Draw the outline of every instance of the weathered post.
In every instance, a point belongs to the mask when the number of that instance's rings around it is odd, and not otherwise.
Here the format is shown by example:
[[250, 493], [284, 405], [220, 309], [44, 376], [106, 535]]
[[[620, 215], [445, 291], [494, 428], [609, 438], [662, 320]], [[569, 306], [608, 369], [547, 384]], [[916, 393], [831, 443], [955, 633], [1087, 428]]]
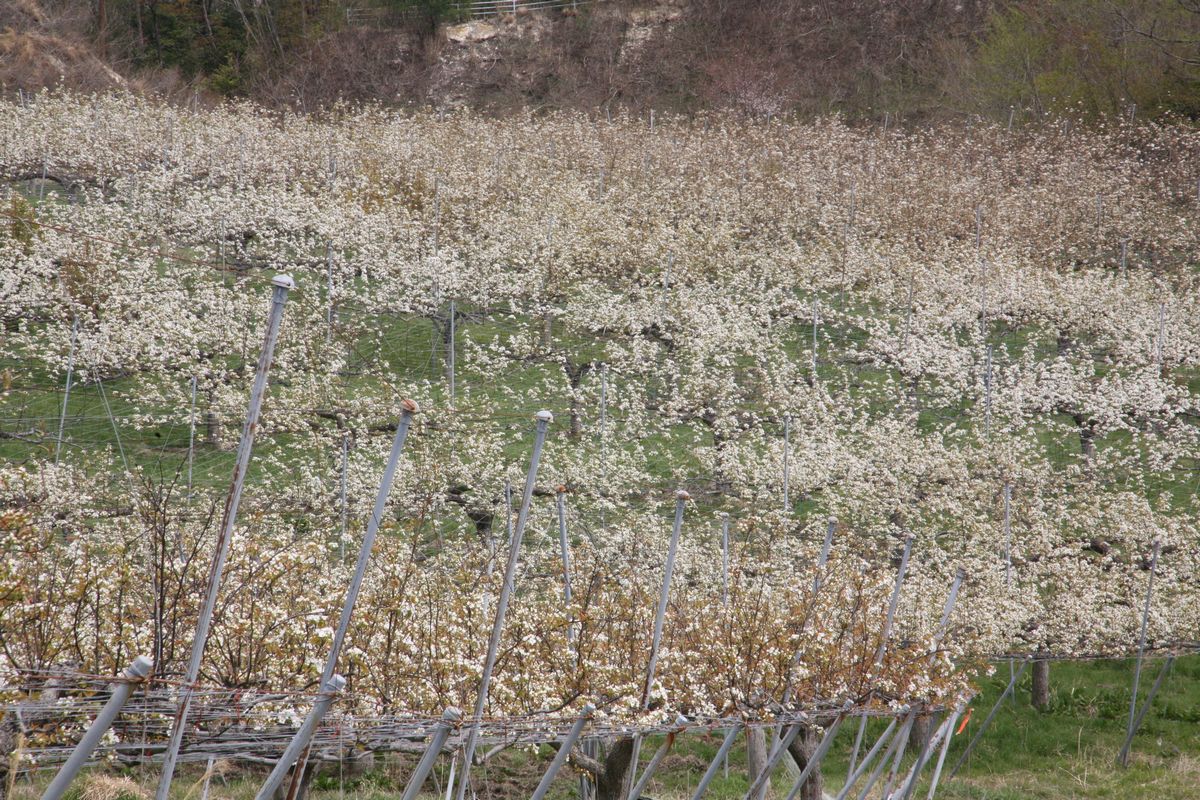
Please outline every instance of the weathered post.
[[[440, 721], [436, 725], [430, 742], [417, 766], [406, 784], [401, 800], [416, 800], [418, 795], [452, 731], [461, 721], [462, 717], [461, 712], [456, 708], [452, 706], [445, 710]], [[464, 780], [460, 787], [464, 785], [466, 776], [464, 771]]]
[[304, 755], [318, 726], [335, 700], [342, 692], [346, 684], [345, 678], [335, 674], [323, 683], [323, 689], [298, 730], [277, 762], [274, 768], [256, 795], [256, 800], [270, 800], [281, 785], [287, 771], [294, 763], [297, 768], [297, 778], [304, 768]]
[[267, 384], [267, 378], [288, 293], [296, 285], [290, 276], [281, 274], [272, 279], [273, 295], [263, 343], [250, 396], [249, 406], [240, 441], [234, 473], [221, 524], [206, 589], [206, 595], [201, 608], [183, 684], [156, 794], [155, 800], [167, 800], [190, 708], [225, 563], [227, 559], [240, 500]]
[[583, 730], [594, 714], [595, 707], [592, 703], [587, 703], [574, 723], [532, 795], [530, 800], [543, 800], [557, 774], [568, 758], [572, 749], [581, 736]]
[[[522, 501], [516, 525], [510, 538], [510, 549], [479, 687], [473, 716], [464, 751], [462, 774], [456, 794], [457, 800], [463, 800], [469, 782], [470, 772], [478, 739], [479, 727], [486, 708], [491, 676], [498, 654], [500, 636], [512, 590], [523, 534], [528, 520], [537, 473], [548, 427], [554, 416], [547, 410], [542, 410], [535, 415], [536, 427], [534, 443]], [[407, 797], [402, 800], [413, 800]]]
[[145, 679], [154, 664], [144, 656], [138, 656], [110, 687], [111, 695], [57, 774], [42, 794], [41, 800], [60, 800], [82, 767], [89, 759], [131, 695], [136, 685]]
[[[406, 399], [401, 402], [402, 411], [387, 463], [382, 477], [372, 513], [360, 549], [355, 571], [347, 589], [339, 622], [334, 634], [322, 675], [321, 684], [327, 692], [340, 692], [345, 680], [336, 685], [335, 670], [370, 558], [397, 470], [400, 457], [409, 432], [414, 414], [419, 410], [416, 401]], [[300, 728], [283, 758], [277, 762], [263, 787], [255, 800], [270, 800], [276, 787], [281, 783], [286, 772], [306, 750], [315, 729], [315, 725]], [[299, 781], [305, 764], [299, 763], [294, 780]], [[288, 758], [294, 747], [295, 753]], [[331, 698], [325, 708], [331, 703]]]

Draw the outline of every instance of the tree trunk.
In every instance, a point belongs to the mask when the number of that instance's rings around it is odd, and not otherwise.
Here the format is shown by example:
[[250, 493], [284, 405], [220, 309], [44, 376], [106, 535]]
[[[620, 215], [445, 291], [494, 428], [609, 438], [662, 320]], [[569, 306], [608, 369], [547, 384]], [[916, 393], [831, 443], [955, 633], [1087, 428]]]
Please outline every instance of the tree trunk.
[[607, 756], [603, 762], [603, 771], [595, 776], [596, 800], [624, 800], [624, 793], [632, 786], [627, 786], [627, 779], [630, 769], [633, 750], [633, 738], [622, 738], [611, 744]]
[[1049, 710], [1050, 698], [1049, 686], [1050, 680], [1050, 662], [1046, 659], [1036, 659], [1033, 663], [1031, 700], [1033, 707], [1041, 711]]
[[[788, 748], [799, 769], [804, 769], [815, 752], [823, 735], [816, 727], [804, 727]], [[823, 779], [819, 764], [810, 774], [802, 786], [797, 800], [823, 800]]]
[[931, 736], [933, 731], [933, 715], [929, 714], [920, 714], [915, 717], [909, 733], [909, 738], [907, 748], [914, 753], [919, 753], [925, 747]]
[[[766, 736], [766, 730], [762, 727], [752, 727], [746, 729], [748, 765], [748, 781], [752, 784], [766, 768], [768, 759], [768, 750]], [[762, 789], [750, 800], [764, 800], [770, 791], [770, 780], [763, 784]]]

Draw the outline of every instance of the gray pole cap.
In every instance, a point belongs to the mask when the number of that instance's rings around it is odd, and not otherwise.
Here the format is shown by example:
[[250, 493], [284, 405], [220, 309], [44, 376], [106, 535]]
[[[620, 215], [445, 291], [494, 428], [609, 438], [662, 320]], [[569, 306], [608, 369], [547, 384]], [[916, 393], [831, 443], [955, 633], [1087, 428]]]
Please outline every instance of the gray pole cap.
[[145, 655], [138, 655], [131, 664], [125, 671], [125, 677], [132, 679], [144, 679], [150, 672], [153, 666], [153, 661]]

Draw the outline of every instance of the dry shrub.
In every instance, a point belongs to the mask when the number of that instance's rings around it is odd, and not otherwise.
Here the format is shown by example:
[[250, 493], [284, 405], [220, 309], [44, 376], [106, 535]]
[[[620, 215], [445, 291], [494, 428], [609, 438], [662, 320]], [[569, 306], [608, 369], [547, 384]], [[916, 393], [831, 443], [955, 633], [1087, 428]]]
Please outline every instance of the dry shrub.
[[84, 780], [79, 800], [149, 800], [149, 795], [145, 790], [132, 780], [126, 777], [103, 774], [89, 774]]

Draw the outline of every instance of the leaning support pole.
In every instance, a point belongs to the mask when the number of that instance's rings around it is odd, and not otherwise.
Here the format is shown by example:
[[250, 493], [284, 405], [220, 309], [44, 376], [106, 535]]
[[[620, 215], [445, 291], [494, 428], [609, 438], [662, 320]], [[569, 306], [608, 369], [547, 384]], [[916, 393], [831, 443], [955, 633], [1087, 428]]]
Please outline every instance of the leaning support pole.
[[938, 749], [943, 741], [951, 735], [955, 723], [961, 711], [961, 705], [957, 705], [946, 718], [927, 742], [923, 746], [916, 760], [910, 769], [897, 792], [902, 800], [906, 800], [913, 795], [918, 782], [920, 773], [929, 760], [934, 750]]
[[894, 753], [903, 748], [907, 741], [908, 734], [916, 715], [916, 709], [912, 708], [909, 712], [904, 722], [893, 737], [888, 748], [868, 777], [864, 787], [857, 796], [857, 800], [865, 800], [873, 787], [886, 768]]
[[[874, 669], [880, 667], [883, 661], [897, 609], [902, 588], [913, 543], [913, 538], [910, 534], [906, 539], [893, 591], [890, 600], [884, 627], [879, 645], [874, 660]], [[853, 774], [856, 766], [857, 756], [865, 730], [867, 719], [865, 715], [861, 718], [859, 728], [849, 766], [849, 773]]]
[[676, 499], [675, 514], [671, 537], [665, 563], [659, 601], [656, 612], [649, 660], [641, 705], [643, 709], [647, 708], [655, 674], [665, 619], [665, 615], [669, 597], [670, 585], [677, 554], [685, 505], [691, 497], [685, 490], [678, 490], [675, 495]]
[[187, 721], [221, 581], [223, 571], [228, 555], [239, 504], [267, 384], [267, 375], [270, 367], [289, 290], [296, 286], [289, 275], [278, 275], [272, 280], [273, 294], [264, 339], [251, 392], [248, 411], [242, 432], [233, 477], [215, 547], [215, 552], [208, 579], [205, 598], [200, 613], [169, 742], [164, 758], [163, 769], [154, 800], [167, 800]]
[[697, 785], [690, 800], [701, 800], [711, 782], [721, 768], [722, 763], [727, 756], [738, 736], [745, 727], [741, 724], [736, 724], [726, 729], [726, 735], [721, 745], [709, 766]]
[[[333, 691], [326, 686], [333, 679], [338, 660], [370, 559], [371, 552], [384, 514], [387, 499], [393, 484], [399, 461], [414, 415], [418, 410], [418, 404], [409, 398], [401, 402], [402, 410], [386, 467], [382, 476], [374, 506], [360, 549], [355, 572], [347, 589], [341, 615], [322, 674], [321, 685], [326, 687], [325, 691]], [[287, 771], [300, 758], [294, 781], [299, 781], [304, 765], [304, 754], [316, 726], [306, 729], [302, 727], [284, 755], [276, 764], [266, 782], [256, 796], [256, 800], [269, 800]], [[295, 754], [288, 757], [295, 745]]]
[[[346, 682], [342, 676], [334, 674], [324, 683], [322, 692], [257, 794], [255, 800], [269, 800], [282, 783], [287, 770], [303, 756], [318, 726], [336, 699], [344, 689]], [[297, 773], [304, 771], [302, 762], [298, 767]]]
[[1150, 568], [1139, 637], [1138, 650], [1131, 696], [1128, 725], [1125, 741], [1118, 756], [1118, 763], [1123, 767], [1128, 766], [1129, 751], [1135, 731], [1135, 720], [1137, 705], [1137, 698], [1143, 661], [1154, 578], [1161, 545], [1160, 541], [1156, 539], [1153, 544]]
[[[881, 735], [859, 763], [856, 768], [851, 771], [844, 786], [837, 796], [837, 800], [844, 800], [854, 784], [860, 778], [876, 755], [889, 741], [898, 724], [898, 718], [894, 717]], [[860, 725], [860, 734], [863, 729]]]
[[801, 720], [793, 723], [788, 730], [780, 739], [776, 748], [770, 752], [767, 762], [757, 776], [744, 796], [743, 800], [750, 800], [758, 795], [770, 778], [771, 774], [798, 734], [805, 721]]
[[[682, 715], [678, 715], [676, 721], [676, 729], [667, 733], [665, 740], [655, 753], [635, 785], [630, 796], [636, 800], [646, 788], [661, 762], [670, 750], [678, 734], [687, 729], [688, 719]], [[538, 797], [533, 800], [540, 800]], [[636, 764], [632, 768], [636, 769]]]
[[415, 800], [418, 795], [452, 731], [462, 719], [461, 711], [452, 706], [446, 709], [436, 726], [430, 742], [420, 761], [406, 784], [401, 800]]
[[1014, 673], [1008, 685], [991, 710], [949, 774], [948, 779], [954, 778], [974, 747], [983, 735], [998, 712], [1003, 702], [1012, 691], [1029, 664], [1029, 660], [1025, 659], [1019, 669]]
[[1173, 664], [1175, 658], [1173, 654], [1167, 658], [1146, 697], [1128, 733], [1121, 752], [1127, 762], [1133, 740], [1151, 706], [1152, 702]]
[[554, 416], [547, 410], [541, 410], [535, 415], [536, 431], [523, 497], [516, 525], [511, 536], [510, 549], [482, 673], [471, 725], [464, 750], [463, 768], [455, 800], [464, 800], [470, 777], [470, 770], [478, 740], [479, 726], [486, 708], [491, 676], [498, 654], [500, 638], [513, 586], [522, 539], [529, 515], [537, 472], [548, 427]]
[[[649, 658], [641, 702], [641, 708], [644, 712], [648, 707], [655, 674], [669, 597], [670, 585], [677, 553], [685, 505], [691, 496], [685, 491], [681, 489], [676, 492], [675, 513], [671, 537], [665, 562], [659, 602], [656, 611]], [[634, 734], [631, 761], [632, 768], [627, 773], [625, 785], [630, 791], [622, 795], [632, 800], [636, 800], [636, 796], [632, 794], [632, 783], [640, 756], [641, 734]]]
[[138, 656], [110, 687], [111, 695], [70, 755], [42, 795], [41, 800], [60, 800], [82, 767], [89, 759], [131, 695], [136, 685], [145, 679], [154, 664], [146, 656]]
[[844, 714], [839, 714], [825, 734], [813, 755], [809, 758], [804, 768], [794, 783], [792, 788], [785, 800], [796, 800], [811, 774], [818, 768], [821, 761], [825, 756], [832, 744], [841, 725], [845, 718]]
[[584, 728], [591, 719], [595, 710], [595, 705], [587, 703], [576, 720], [532, 795], [531, 800], [543, 800], [557, 774], [568, 759], [572, 749], [581, 736]]

